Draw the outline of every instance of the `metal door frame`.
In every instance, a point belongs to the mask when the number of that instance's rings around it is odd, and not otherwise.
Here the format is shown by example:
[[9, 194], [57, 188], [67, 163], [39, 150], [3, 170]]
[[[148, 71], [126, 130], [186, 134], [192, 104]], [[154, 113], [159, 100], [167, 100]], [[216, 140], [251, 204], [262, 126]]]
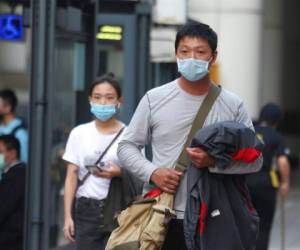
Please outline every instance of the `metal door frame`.
[[[105, 24], [118, 25], [122, 26], [124, 31], [122, 40], [123, 44], [123, 48], [124, 54], [123, 61], [124, 69], [123, 67], [124, 76], [123, 74], [124, 80], [122, 90], [124, 98], [123, 111], [120, 116], [121, 120], [128, 123], [134, 111], [136, 103], [136, 89], [137, 85], [136, 81], [137, 79], [136, 75], [137, 55], [137, 42], [136, 25], [137, 19], [136, 15], [130, 14], [117, 14], [101, 13], [97, 15], [96, 24], [97, 28], [100, 25]], [[96, 63], [99, 67], [99, 61], [97, 56]]]

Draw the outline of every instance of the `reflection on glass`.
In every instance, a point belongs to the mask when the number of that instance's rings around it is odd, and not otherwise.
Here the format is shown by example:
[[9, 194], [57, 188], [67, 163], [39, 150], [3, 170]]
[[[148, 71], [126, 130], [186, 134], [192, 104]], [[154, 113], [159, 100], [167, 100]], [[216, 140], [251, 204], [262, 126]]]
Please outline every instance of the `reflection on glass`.
[[53, 90], [54, 88], [54, 109], [53, 116], [51, 120], [53, 129], [52, 134], [51, 163], [51, 177], [50, 200], [49, 202], [50, 206], [50, 220], [49, 224], [50, 228], [50, 248], [67, 244], [63, 237], [63, 233], [61, 229], [63, 228], [63, 198], [64, 190], [63, 190], [65, 175], [65, 165], [61, 158], [64, 152], [65, 144], [71, 129], [75, 124], [76, 107], [75, 102], [74, 79], [76, 68], [76, 49], [79, 45], [71, 41], [63, 40], [56, 40], [55, 57], [54, 80]]
[[109, 72], [113, 72], [117, 80], [122, 84], [122, 83], [124, 72], [123, 58], [124, 56], [122, 42], [99, 42], [98, 44], [99, 58], [99, 62], [98, 75], [101, 75]]

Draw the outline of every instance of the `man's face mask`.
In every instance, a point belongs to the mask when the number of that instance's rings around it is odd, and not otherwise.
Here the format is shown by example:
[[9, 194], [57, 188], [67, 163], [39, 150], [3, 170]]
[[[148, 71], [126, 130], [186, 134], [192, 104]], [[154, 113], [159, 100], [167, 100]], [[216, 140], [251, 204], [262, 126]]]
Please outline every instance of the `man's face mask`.
[[4, 167], [5, 168], [6, 165], [5, 160], [5, 155], [2, 153], [0, 153], [0, 169], [1, 171]]
[[209, 72], [208, 68], [210, 60], [208, 61], [197, 59], [191, 58], [185, 59], [181, 59], [177, 58], [177, 62], [178, 70], [182, 75], [187, 80], [192, 82], [200, 80], [204, 78]]

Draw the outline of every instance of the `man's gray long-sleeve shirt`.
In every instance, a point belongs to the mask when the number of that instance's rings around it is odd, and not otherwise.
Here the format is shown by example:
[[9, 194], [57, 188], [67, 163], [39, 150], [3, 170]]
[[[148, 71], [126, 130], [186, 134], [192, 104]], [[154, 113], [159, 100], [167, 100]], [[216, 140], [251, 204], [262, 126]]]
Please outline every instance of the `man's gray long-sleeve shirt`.
[[[126, 168], [140, 179], [145, 182], [144, 191], [150, 190], [153, 186], [149, 184], [152, 173], [158, 168], [174, 168], [177, 160], [183, 148], [195, 117], [200, 106], [206, 96], [194, 96], [187, 93], [179, 87], [178, 80], [176, 80], [148, 91], [141, 100], [130, 123], [123, 136], [118, 148], [118, 156], [125, 168]], [[224, 89], [223, 88], [210, 111], [204, 123], [204, 127], [222, 121], [234, 121], [242, 123], [253, 129], [253, 125], [241, 99], [234, 94]], [[241, 174], [255, 172], [260, 169], [262, 162], [261, 157], [252, 164], [247, 164], [239, 162], [233, 164], [225, 170], [221, 170], [216, 167], [209, 170], [212, 172], [226, 174]], [[178, 218], [183, 218], [186, 201], [186, 177], [184, 176], [177, 191], [174, 205]], [[146, 159], [141, 150], [146, 144], [151, 144], [153, 157], [152, 162]]]

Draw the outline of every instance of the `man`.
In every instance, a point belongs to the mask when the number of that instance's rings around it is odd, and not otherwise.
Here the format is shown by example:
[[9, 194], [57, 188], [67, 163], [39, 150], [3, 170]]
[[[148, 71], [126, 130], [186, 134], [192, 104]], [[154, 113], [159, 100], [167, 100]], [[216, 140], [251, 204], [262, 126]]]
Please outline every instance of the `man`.
[[25, 191], [25, 165], [19, 161], [20, 148], [19, 141], [14, 137], [10, 135], [4, 135], [0, 137], [0, 170], [2, 174], [0, 182], [0, 249], [11, 250], [21, 250], [23, 242], [23, 231]]
[[[145, 182], [144, 192], [156, 186], [167, 193], [176, 193], [174, 208], [178, 218], [171, 221], [163, 249], [186, 249], [183, 231], [183, 217], [187, 198], [186, 177], [183, 173], [176, 171], [174, 167], [181, 152], [198, 110], [212, 85], [209, 74], [209, 70], [217, 57], [217, 34], [206, 24], [195, 22], [190, 22], [182, 27], [177, 33], [175, 45], [178, 69], [182, 76], [171, 82], [148, 91], [141, 100], [118, 148], [118, 155], [124, 166]], [[253, 129], [253, 125], [241, 99], [223, 88], [207, 116], [204, 126], [210, 125], [218, 122], [230, 120], [240, 122]], [[254, 172], [260, 169], [262, 159], [260, 158], [252, 164], [236, 163], [223, 171], [214, 165], [214, 159], [205, 152], [199, 148], [186, 148], [188, 155], [193, 164], [199, 168], [210, 166], [209, 170], [216, 173], [241, 174]], [[147, 160], [140, 151], [145, 145], [151, 143], [153, 156], [152, 161]]]
[[[247, 183], [251, 194], [252, 200], [260, 218], [259, 231], [259, 235], [256, 247], [256, 250], [267, 250], [268, 248], [270, 235], [276, 207], [277, 197], [277, 189], [282, 197], [284, 197], [288, 194], [290, 185], [289, 182], [290, 170], [288, 156], [286, 148], [285, 148], [282, 135], [277, 131], [277, 127], [281, 119], [282, 115], [280, 107], [274, 103], [268, 103], [262, 107], [260, 114], [258, 123], [255, 127], [256, 132], [258, 137], [262, 139], [265, 145], [263, 152], [264, 162], [261, 171], [252, 175], [247, 176]], [[278, 179], [275, 168], [277, 168], [280, 178]]]
[[13, 91], [9, 89], [5, 89], [0, 91], [0, 135], [5, 135], [10, 134], [14, 136], [19, 140], [21, 148], [21, 154], [20, 159], [27, 164], [28, 160], [28, 134], [24, 124], [23, 120], [15, 116], [15, 110], [18, 103], [18, 99]]

